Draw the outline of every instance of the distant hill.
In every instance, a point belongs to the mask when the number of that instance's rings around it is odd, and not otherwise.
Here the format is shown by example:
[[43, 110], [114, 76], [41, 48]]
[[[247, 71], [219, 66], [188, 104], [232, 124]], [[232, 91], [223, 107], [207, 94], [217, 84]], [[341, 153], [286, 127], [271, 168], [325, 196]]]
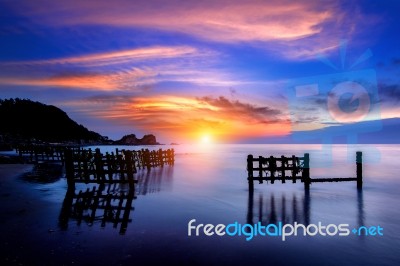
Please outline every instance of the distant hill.
[[82, 140], [86, 142], [101, 142], [106, 141], [104, 137], [97, 133], [89, 130], [83, 126], [70, 119], [66, 113], [55, 106], [47, 105], [29, 100], [28, 99], [10, 99], [0, 100], [0, 134], [3, 139], [16, 140], [20, 141], [29, 140], [52, 142], [79, 142]]
[[129, 134], [131, 135], [127, 135], [123, 136], [120, 140], [114, 142], [114, 144], [121, 145], [158, 145], [159, 143], [157, 141], [155, 136], [151, 134], [147, 135], [144, 135], [144, 137], [140, 139], [137, 138], [135, 134]]

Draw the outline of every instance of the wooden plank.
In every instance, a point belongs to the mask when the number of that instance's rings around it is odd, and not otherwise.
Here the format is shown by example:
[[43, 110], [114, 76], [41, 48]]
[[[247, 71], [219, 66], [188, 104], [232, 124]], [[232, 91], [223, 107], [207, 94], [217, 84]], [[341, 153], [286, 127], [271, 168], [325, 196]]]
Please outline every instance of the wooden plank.
[[351, 177], [347, 178], [311, 178], [311, 182], [315, 183], [316, 182], [340, 182], [353, 181], [357, 181], [357, 178], [355, 177]]

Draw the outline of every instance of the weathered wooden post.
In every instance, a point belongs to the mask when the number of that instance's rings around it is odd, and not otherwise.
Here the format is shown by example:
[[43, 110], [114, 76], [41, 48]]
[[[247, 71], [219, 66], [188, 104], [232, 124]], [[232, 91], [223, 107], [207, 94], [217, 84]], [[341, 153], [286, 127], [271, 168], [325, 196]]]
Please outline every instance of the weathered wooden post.
[[295, 183], [296, 183], [297, 167], [296, 163], [296, 159], [295, 155], [292, 155], [292, 179], [293, 177], [292, 182]]
[[263, 166], [262, 168], [263, 162], [263, 157], [261, 156], [259, 156], [259, 182], [262, 183], [263, 183]]
[[96, 177], [98, 182], [100, 183], [104, 183], [105, 178], [104, 174], [104, 170], [102, 158], [103, 155], [100, 153], [100, 149], [98, 148], [96, 148], [94, 157], [95, 169]]
[[151, 168], [151, 154], [149, 150], [147, 148], [145, 151], [145, 163], [148, 170], [152, 169]]
[[272, 156], [270, 156], [269, 161], [269, 165], [271, 177], [271, 184], [274, 184], [275, 179], [275, 175], [276, 167], [277, 167], [275, 158]]
[[304, 184], [304, 188], [307, 189], [311, 188], [310, 187], [311, 180], [310, 178], [310, 174], [309, 153], [305, 153], [304, 156], [304, 164], [302, 176]]
[[164, 166], [164, 162], [163, 151], [164, 150], [160, 149], [158, 151], [158, 156], [159, 166], [160, 164], [162, 168]]
[[134, 165], [133, 156], [131, 151], [125, 151], [125, 157], [127, 173], [127, 177], [130, 189], [134, 189], [134, 179], [133, 175], [134, 171]]
[[253, 171], [253, 155], [248, 155], [247, 160], [247, 167], [248, 175], [249, 191], [253, 191], [254, 189]]
[[356, 169], [357, 183], [357, 187], [358, 189], [362, 189], [363, 178], [362, 175], [362, 152], [358, 151], [357, 153], [356, 151]]
[[286, 171], [285, 167], [286, 161], [286, 159], [282, 154], [281, 159], [281, 169], [282, 183], [285, 183]]
[[68, 186], [68, 190], [72, 190], [73, 191], [75, 190], [74, 173], [74, 168], [73, 155], [71, 150], [69, 149], [65, 149], [65, 166], [67, 182]]

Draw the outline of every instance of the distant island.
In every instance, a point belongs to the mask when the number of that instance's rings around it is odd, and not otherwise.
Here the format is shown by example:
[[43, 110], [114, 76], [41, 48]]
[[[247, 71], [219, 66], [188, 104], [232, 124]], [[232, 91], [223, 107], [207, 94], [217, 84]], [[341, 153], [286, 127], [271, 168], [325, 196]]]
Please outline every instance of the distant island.
[[73, 120], [63, 111], [57, 107], [25, 99], [0, 99], [0, 149], [6, 149], [21, 143], [54, 143], [87, 144], [110, 145], [114, 144], [121, 145], [159, 145], [154, 135], [149, 134], [140, 139], [134, 134], [123, 136], [120, 140], [114, 141], [105, 136], [103, 136], [96, 132], [90, 130]]
[[153, 135], [152, 134], [144, 135], [144, 137], [140, 139], [137, 138], [135, 134], [129, 134], [131, 135], [127, 135], [123, 136], [120, 140], [114, 142], [114, 144], [119, 145], [159, 145], [161, 144], [156, 141], [156, 137]]

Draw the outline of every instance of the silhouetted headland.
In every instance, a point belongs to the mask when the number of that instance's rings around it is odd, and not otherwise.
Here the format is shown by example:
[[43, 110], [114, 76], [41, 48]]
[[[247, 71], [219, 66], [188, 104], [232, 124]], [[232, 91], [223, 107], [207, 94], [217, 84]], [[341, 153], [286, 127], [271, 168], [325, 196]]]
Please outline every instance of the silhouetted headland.
[[106, 141], [107, 137], [102, 136], [98, 133], [89, 130], [85, 127], [72, 120], [66, 113], [57, 107], [25, 99], [17, 99], [10, 99], [0, 100], [0, 112], [1, 122], [0, 133], [1, 137], [0, 140], [4, 143], [8, 142], [17, 143], [30, 141], [31, 142], [62, 142], [85, 143], [102, 143]]
[[[151, 134], [144, 135], [143, 139], [137, 138], [135, 134], [124, 135], [120, 140], [114, 141], [109, 138], [87, 128], [71, 119], [64, 111], [54, 106], [45, 104], [27, 99], [17, 99], [8, 99], [0, 100], [0, 116], [1, 120], [0, 127], [0, 150], [11, 150], [21, 144], [32, 144], [55, 143], [68, 144], [91, 145], [161, 145], [157, 141], [155, 135]], [[6, 161], [5, 159], [0, 161]]]

